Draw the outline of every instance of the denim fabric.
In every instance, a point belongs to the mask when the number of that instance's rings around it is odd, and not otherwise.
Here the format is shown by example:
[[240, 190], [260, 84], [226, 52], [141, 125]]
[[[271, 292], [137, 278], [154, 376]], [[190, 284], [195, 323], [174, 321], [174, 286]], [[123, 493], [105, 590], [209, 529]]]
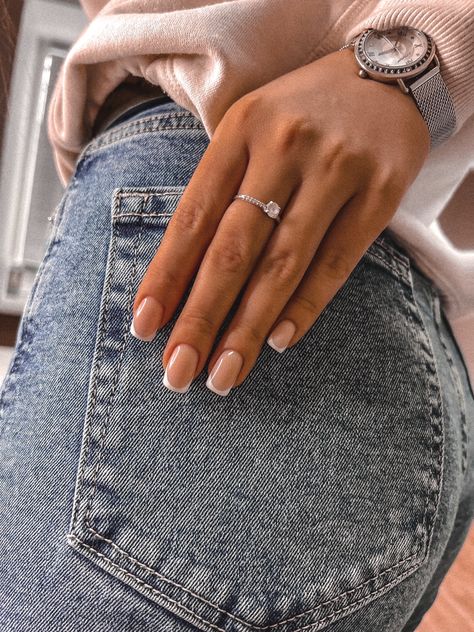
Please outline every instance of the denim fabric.
[[81, 631], [94, 632], [294, 632], [327, 629], [333, 632], [408, 632], [415, 629], [465, 537], [473, 512], [473, 435], [474, 401], [463, 362], [444, 313], [438, 288], [420, 272], [387, 228], [371, 246], [337, 295], [302, 341], [280, 355], [266, 344], [249, 378], [223, 399], [205, 388], [205, 370], [184, 395], [169, 391], [162, 384], [161, 354], [177, 316], [147, 344], [129, 335], [134, 294], [186, 186], [209, 141], [201, 122], [183, 107], [171, 102], [149, 108], [99, 134], [84, 150], [57, 211], [48, 249], [23, 316], [15, 354], [2, 392], [0, 455], [0, 630], [11, 632]]

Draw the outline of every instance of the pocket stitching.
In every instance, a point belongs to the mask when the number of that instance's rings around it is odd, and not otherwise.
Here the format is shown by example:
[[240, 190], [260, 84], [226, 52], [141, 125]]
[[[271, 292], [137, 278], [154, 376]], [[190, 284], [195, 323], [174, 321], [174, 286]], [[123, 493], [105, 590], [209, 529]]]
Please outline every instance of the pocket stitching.
[[[104, 336], [109, 310], [111, 294], [112, 290], [110, 283], [107, 288], [104, 300], [104, 310], [99, 314], [99, 319], [101, 324], [96, 338], [101, 341], [97, 357], [91, 370], [95, 378], [90, 391], [90, 403], [86, 415], [86, 420], [90, 420], [85, 429], [86, 437], [84, 446], [83, 455], [77, 478], [76, 488], [79, 492], [74, 500], [74, 508], [71, 522], [73, 526], [77, 523], [79, 508], [82, 500], [80, 492], [84, 485], [85, 470], [90, 451], [90, 445], [92, 433], [92, 427], [97, 406], [97, 395], [100, 373], [100, 369], [102, 365], [105, 338]], [[118, 224], [113, 220], [111, 242], [112, 248], [109, 256], [110, 260], [110, 271], [114, 270], [116, 265], [118, 241]], [[114, 196], [112, 208], [112, 220], [116, 216], [121, 204], [120, 189]], [[134, 246], [134, 253], [137, 254], [139, 242], [141, 238], [142, 225], [136, 239], [136, 249]], [[89, 509], [89, 502], [96, 487], [93, 486], [88, 501], [87, 509]], [[107, 283], [107, 279], [109, 275], [109, 270], [106, 270], [104, 283]], [[102, 449], [102, 443], [99, 452], [99, 460]], [[136, 260], [134, 257], [134, 265], [136, 265]], [[144, 205], [145, 201], [144, 199], [141, 204]], [[131, 283], [127, 290], [131, 289]]]
[[[311, 608], [291, 617], [266, 626], [259, 626], [251, 623], [221, 608], [217, 605], [175, 581], [161, 574], [156, 571], [132, 556], [114, 542], [97, 531], [89, 522], [87, 525], [88, 530], [95, 536], [109, 543], [118, 553], [146, 571], [163, 581], [179, 588], [220, 612], [241, 623], [256, 630], [268, 630], [291, 622], [306, 615], [309, 615], [338, 600], [351, 594], [401, 565], [409, 561], [418, 555], [421, 547], [419, 546], [415, 553], [397, 562], [397, 563], [365, 581], [357, 586], [326, 601], [313, 608]], [[371, 598], [380, 591], [386, 589], [387, 585], [383, 585], [374, 592], [364, 596], [362, 599]], [[406, 572], [413, 572], [422, 562], [421, 560], [419, 564], [409, 568]], [[169, 596], [156, 589], [153, 589], [168, 600]], [[120, 567], [125, 573], [137, 577], [122, 567]], [[352, 606], [361, 600], [348, 604], [348, 607]], [[314, 625], [321, 622], [316, 620], [310, 625]], [[295, 632], [305, 628], [296, 628]], [[393, 581], [399, 580], [399, 575]]]
[[[93, 482], [85, 513], [85, 523], [89, 526], [93, 501], [97, 485], [98, 474], [100, 469], [100, 463], [109, 423], [112, 410], [113, 401], [115, 397], [116, 391], [119, 381], [122, 364], [128, 338], [130, 334], [128, 329], [125, 329], [123, 336], [122, 344], [119, 355], [111, 391], [108, 399], [106, 416], [103, 422], [99, 443], [100, 441], [97, 457], [97, 461], [93, 477]], [[134, 244], [132, 270], [127, 289], [128, 294], [126, 312], [129, 313], [132, 302], [132, 297], [133, 281], [135, 277], [137, 264], [138, 248], [141, 241], [143, 225], [141, 224]], [[118, 231], [115, 231], [115, 242], [118, 243]], [[104, 330], [102, 327], [102, 341]], [[109, 290], [111, 293], [111, 285], [109, 285]], [[103, 322], [105, 323], [105, 317]]]
[[[431, 408], [430, 415], [431, 440], [430, 445], [430, 488], [426, 496], [423, 520], [425, 544], [425, 560], [429, 553], [434, 523], [437, 515], [444, 473], [444, 410], [441, 395], [441, 387], [435, 357], [429, 335], [416, 299], [411, 268], [408, 272], [409, 286], [406, 298], [407, 314], [418, 322], [418, 327], [413, 330], [419, 333], [416, 338], [425, 358], [424, 364], [427, 376], [428, 397]], [[431, 499], [434, 509], [429, 516], [428, 511], [428, 504]], [[435, 474], [438, 469], [439, 475]]]
[[107, 563], [118, 569], [122, 573], [126, 576], [130, 576], [135, 581], [147, 587], [151, 591], [160, 595], [167, 601], [176, 605], [178, 610], [182, 609], [189, 612], [194, 617], [195, 617], [207, 625], [221, 632], [226, 632], [224, 629], [219, 627], [203, 618], [179, 602], [171, 598], [145, 582], [134, 574], [126, 570], [101, 552], [98, 551], [84, 542], [78, 537], [72, 533], [67, 536], [68, 541], [73, 540], [77, 542], [83, 547], [92, 552], [93, 555], [107, 560]]
[[[310, 616], [324, 607], [352, 594], [372, 582], [416, 557], [428, 542], [427, 514], [428, 510], [429, 494], [427, 494], [422, 522], [424, 529], [424, 537], [420, 538], [416, 552], [353, 588], [301, 613], [267, 626], [258, 626], [238, 617], [214, 604], [187, 588], [160, 574], [131, 556], [116, 544], [95, 530], [91, 523], [92, 506], [100, 468], [100, 459], [105, 443], [113, 401], [118, 383], [125, 349], [128, 338], [128, 330], [125, 330], [111, 393], [107, 403], [107, 414], [102, 427], [96, 467], [93, 476], [93, 483], [85, 513], [84, 521], [87, 528], [93, 535], [107, 542], [122, 555], [165, 582], [175, 586], [221, 613], [251, 629], [264, 631], [283, 626], [304, 616]], [[416, 564], [400, 574], [391, 581], [339, 610], [335, 611], [326, 617], [294, 630], [297, 632], [312, 626], [318, 626], [348, 609], [365, 602], [372, 601], [375, 597], [414, 572], [423, 562], [428, 552], [428, 546], [426, 546], [426, 555]], [[211, 627], [222, 630], [209, 621], [207, 621], [179, 602], [172, 600], [170, 596], [147, 584], [135, 574], [115, 563], [101, 552], [89, 546], [73, 533], [68, 536], [74, 538], [84, 546], [105, 559], [138, 582], [143, 584], [166, 600], [175, 603], [180, 608], [189, 612]], [[113, 217], [115, 219], [129, 215], [116, 212], [120, 207], [122, 197], [142, 197], [141, 212], [130, 215], [142, 217], [150, 215], [161, 216], [165, 214], [148, 214], [143, 210], [149, 195], [166, 196], [174, 193], [165, 191], [155, 192], [125, 192], [118, 190], [116, 194]], [[140, 227], [134, 246], [133, 265], [127, 289], [128, 295], [127, 310], [131, 304], [133, 281], [136, 272], [137, 254], [142, 234], [143, 222]], [[416, 310], [416, 303], [413, 297], [404, 292], [405, 302], [412, 308], [407, 310], [409, 316], [417, 320], [421, 327], [425, 338], [424, 324]], [[112, 286], [109, 285], [100, 333], [102, 354], [107, 311]], [[97, 374], [94, 386], [94, 398], [91, 404], [91, 427], [96, 408], [98, 374], [103, 355], [96, 364]], [[114, 229], [113, 233], [114, 245], [111, 270], [115, 267], [118, 238], [117, 224], [114, 220]], [[87, 441], [81, 476], [81, 485], [83, 484], [85, 465], [91, 443]], [[372, 250], [371, 254], [390, 267], [398, 276], [399, 272], [387, 261]], [[432, 354], [422, 341], [420, 336], [416, 336], [419, 344], [433, 361]], [[427, 370], [432, 376], [436, 375], [436, 367], [426, 361]], [[433, 450], [434, 432], [432, 432], [432, 441], [430, 445], [430, 462], [433, 466]], [[411, 287], [411, 273], [408, 269], [408, 281]], [[430, 417], [433, 430], [433, 405]], [[431, 467], [432, 481], [436, 475]], [[77, 517], [77, 502], [74, 523]], [[430, 394], [429, 400], [432, 405], [433, 401]], [[88, 432], [89, 441], [92, 432]], [[178, 191], [174, 195], [182, 195]]]
[[[184, 610], [204, 623], [212, 628], [222, 632], [226, 632], [224, 629], [205, 619], [186, 606], [158, 590], [134, 574], [128, 571], [101, 552], [98, 551], [84, 542], [75, 534], [71, 533], [66, 537], [69, 541], [73, 540], [79, 543], [83, 547], [92, 552], [93, 555], [104, 559], [114, 567], [140, 584], [145, 586], [152, 592], [158, 594], [167, 601], [176, 605], [178, 610]], [[357, 606], [372, 601], [374, 597], [387, 590], [419, 568], [422, 563], [422, 560], [418, 564], [410, 568], [392, 581], [366, 596], [357, 601], [350, 604], [339, 610], [335, 611], [323, 619], [317, 620], [298, 628], [295, 628], [293, 632], [300, 632], [314, 626], [316, 630], [321, 627], [321, 624], [333, 619], [339, 614]], [[219, 611], [253, 629], [264, 631], [289, 622], [307, 613], [303, 613], [285, 621], [276, 623], [269, 626], [257, 626], [240, 619], [234, 615], [217, 607]], [[319, 605], [318, 608], [333, 602], [332, 600]], [[343, 592], [338, 598], [347, 594]], [[96, 532], [103, 539], [107, 539], [102, 536]], [[117, 546], [112, 542], [112, 546]]]
[[[104, 307], [99, 315], [100, 325], [97, 335], [97, 340], [100, 340], [100, 344], [97, 357], [91, 369], [94, 380], [90, 390], [90, 403], [86, 412], [86, 426], [83, 432], [86, 434], [83, 452], [76, 485], [79, 492], [74, 501], [74, 507], [72, 519], [72, 525], [76, 524], [78, 517], [79, 506], [81, 501], [80, 491], [83, 489], [86, 464], [89, 454], [92, 431], [91, 430], [96, 408], [99, 377], [99, 371], [102, 362], [104, 345], [104, 333], [110, 302], [111, 290], [111, 286], [108, 285], [104, 299]], [[114, 223], [111, 238], [112, 249], [110, 253], [110, 270], [114, 270], [117, 252], [116, 225]], [[113, 205], [113, 213], [119, 200], [116, 198]], [[106, 283], [109, 272], [108, 269], [105, 274], [105, 278], [104, 283]]]
[[[398, 258], [392, 251], [388, 249], [386, 245], [381, 241], [375, 240], [366, 252], [369, 258], [374, 258], [379, 262], [380, 262], [385, 269], [389, 268], [390, 270], [396, 278], [403, 281], [408, 285], [410, 285], [409, 274], [410, 268], [409, 263], [407, 264], [403, 260]], [[375, 249], [377, 247], [383, 250], [387, 257], [386, 259]], [[400, 267], [396, 267], [398, 262]]]

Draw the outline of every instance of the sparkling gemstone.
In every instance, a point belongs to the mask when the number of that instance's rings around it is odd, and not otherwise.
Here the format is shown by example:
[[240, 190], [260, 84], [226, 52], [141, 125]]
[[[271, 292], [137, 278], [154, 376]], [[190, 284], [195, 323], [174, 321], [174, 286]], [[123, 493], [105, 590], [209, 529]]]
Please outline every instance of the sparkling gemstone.
[[272, 201], [271, 201], [266, 204], [267, 213], [269, 217], [274, 218], [278, 217], [280, 210], [280, 208], [278, 204]]

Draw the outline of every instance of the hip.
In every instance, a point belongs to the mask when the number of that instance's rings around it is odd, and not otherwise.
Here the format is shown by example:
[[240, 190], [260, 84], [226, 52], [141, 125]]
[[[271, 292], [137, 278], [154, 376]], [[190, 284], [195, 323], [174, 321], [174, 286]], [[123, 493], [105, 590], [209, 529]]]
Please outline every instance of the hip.
[[[74, 498], [65, 501], [70, 513], [68, 544], [105, 570], [203, 630], [294, 630], [331, 621], [379, 597], [429, 563], [429, 555], [441, 555], [459, 503], [469, 492], [474, 404], [460, 356], [442, 310], [436, 286], [416, 268], [408, 255], [385, 230], [371, 245], [347, 281], [305, 337], [282, 356], [264, 348], [250, 379], [225, 398], [216, 398], [205, 386], [205, 375], [198, 376], [188, 393], [178, 395], [162, 387], [160, 357], [174, 319], [146, 346], [129, 334], [133, 296], [209, 140], [199, 120], [179, 105], [167, 102], [99, 134], [84, 150], [56, 214], [49, 246], [22, 321], [15, 357], [2, 394], [5, 453], [23, 449], [8, 428], [39, 438], [68, 430], [79, 439]], [[21, 503], [20, 482], [8, 492]], [[38, 450], [38, 458], [46, 468], [45, 450]]]

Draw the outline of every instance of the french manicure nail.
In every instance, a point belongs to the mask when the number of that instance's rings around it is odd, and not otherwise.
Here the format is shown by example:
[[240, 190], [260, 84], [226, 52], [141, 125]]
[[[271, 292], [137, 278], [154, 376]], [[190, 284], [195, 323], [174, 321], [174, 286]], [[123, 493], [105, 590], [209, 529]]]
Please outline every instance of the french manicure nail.
[[168, 362], [163, 379], [164, 386], [173, 391], [181, 393], [185, 393], [189, 388], [195, 374], [199, 358], [198, 352], [189, 344], [183, 343], [175, 348]]
[[160, 325], [163, 317], [164, 308], [154, 297], [145, 297], [140, 303], [134, 314], [130, 330], [131, 334], [135, 337], [143, 341], [149, 341], [153, 340]]
[[296, 328], [293, 322], [289, 320], [282, 320], [276, 327], [267, 339], [268, 344], [274, 349], [280, 353], [284, 351], [287, 347], [293, 336], [296, 330]]
[[234, 384], [243, 365], [243, 357], [239, 352], [232, 350], [225, 350], [219, 357], [206, 382], [206, 386], [211, 390], [219, 395], [226, 396], [230, 391]]

